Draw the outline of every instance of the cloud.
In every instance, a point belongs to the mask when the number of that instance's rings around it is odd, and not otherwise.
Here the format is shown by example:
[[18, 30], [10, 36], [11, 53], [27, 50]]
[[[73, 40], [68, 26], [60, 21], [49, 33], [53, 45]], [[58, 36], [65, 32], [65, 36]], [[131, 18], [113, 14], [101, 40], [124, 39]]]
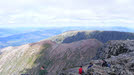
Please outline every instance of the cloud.
[[0, 0], [0, 18], [1, 24], [0, 22], [0, 27], [8, 27], [30, 27], [35, 26], [33, 27], [44, 26], [115, 26], [132, 27], [134, 28], [133, 23], [134, 18], [133, 12], [134, 14], [134, 8], [133, 10], [134, 4], [133, 6], [134, 1], [132, 0]]
[[134, 1], [132, 0], [115, 0], [116, 3], [121, 4], [130, 4]]

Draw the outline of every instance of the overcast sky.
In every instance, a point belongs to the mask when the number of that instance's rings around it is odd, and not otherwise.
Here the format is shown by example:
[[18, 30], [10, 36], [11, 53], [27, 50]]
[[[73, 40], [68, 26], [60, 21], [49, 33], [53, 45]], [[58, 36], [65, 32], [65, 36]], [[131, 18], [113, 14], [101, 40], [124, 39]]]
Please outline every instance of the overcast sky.
[[95, 26], [114, 26], [129, 27], [133, 27], [134, 29], [134, 0], [0, 0], [0, 27], [37, 27], [48, 26], [46, 27], [53, 26]]

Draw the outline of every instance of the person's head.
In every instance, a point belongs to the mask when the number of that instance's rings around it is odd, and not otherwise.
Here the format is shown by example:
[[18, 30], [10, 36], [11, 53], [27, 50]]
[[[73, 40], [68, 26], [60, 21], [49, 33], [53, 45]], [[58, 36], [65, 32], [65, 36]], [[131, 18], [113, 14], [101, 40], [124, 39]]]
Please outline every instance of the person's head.
[[89, 65], [93, 65], [92, 61], [91, 63], [90, 61]]
[[82, 66], [79, 67], [82, 68]]
[[39, 69], [44, 70], [44, 66], [40, 66], [42, 67]]

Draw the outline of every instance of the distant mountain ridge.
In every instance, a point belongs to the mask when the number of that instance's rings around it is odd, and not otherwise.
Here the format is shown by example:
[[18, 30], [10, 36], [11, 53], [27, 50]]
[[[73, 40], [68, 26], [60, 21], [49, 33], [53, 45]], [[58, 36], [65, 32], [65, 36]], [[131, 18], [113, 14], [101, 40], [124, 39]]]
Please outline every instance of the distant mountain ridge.
[[51, 38], [49, 38], [49, 39], [54, 41], [58, 43], [69, 43], [85, 39], [96, 39], [104, 43], [108, 42], [106, 41], [115, 40], [133, 40], [134, 38], [134, 33], [126, 32], [112, 31], [93, 31], [87, 30], [85, 31], [71, 31], [65, 32], [62, 34], [55, 36]]

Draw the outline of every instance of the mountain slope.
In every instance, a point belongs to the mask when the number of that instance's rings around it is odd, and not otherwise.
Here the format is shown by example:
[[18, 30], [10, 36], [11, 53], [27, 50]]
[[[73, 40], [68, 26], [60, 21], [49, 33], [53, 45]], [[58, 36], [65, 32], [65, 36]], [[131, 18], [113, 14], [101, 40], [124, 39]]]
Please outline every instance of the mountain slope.
[[24, 45], [16, 47], [8, 47], [1, 50], [0, 61], [1, 66], [0, 67], [0, 75], [12, 75], [29, 74], [38, 75], [40, 71], [40, 66], [44, 65], [48, 73], [53, 73], [55, 74], [61, 70], [64, 69], [72, 67], [82, 65], [80, 64], [84, 64], [90, 60], [96, 55], [97, 49], [99, 49], [103, 44], [100, 42], [94, 39], [86, 39], [88, 40], [84, 40], [76, 42], [65, 44], [56, 44], [56, 43], [49, 40], [47, 40], [35, 43], [29, 44]]
[[[30, 68], [32, 68], [32, 65], [34, 65], [34, 62], [37, 58], [38, 57], [40, 56], [40, 51], [42, 47], [42, 45], [47, 43], [48, 44], [52, 45], [56, 43], [53, 43], [49, 41], [44, 41], [46, 42], [40, 42], [37, 44], [33, 45], [33, 46], [28, 44], [17, 47], [10, 47], [2, 49], [1, 52], [0, 59], [1, 57], [0, 62], [1, 66], [0, 69], [1, 73], [0, 71], [0, 75], [15, 75], [13, 74], [18, 75], [20, 75], [21, 70], [23, 74], [24, 71], [25, 73], [25, 69]], [[46, 47], [48, 46], [44, 47], [44, 49], [48, 48]]]
[[92, 31], [86, 30], [88, 31], [71, 31], [65, 32], [62, 34], [55, 36], [51, 38], [49, 38], [49, 39], [59, 43], [71, 43], [72, 42], [81, 40], [86, 39], [96, 39], [104, 43], [108, 42], [106, 41], [115, 40], [125, 40], [130, 39], [130, 40], [134, 39], [134, 33], [125, 32], [113, 31]]

